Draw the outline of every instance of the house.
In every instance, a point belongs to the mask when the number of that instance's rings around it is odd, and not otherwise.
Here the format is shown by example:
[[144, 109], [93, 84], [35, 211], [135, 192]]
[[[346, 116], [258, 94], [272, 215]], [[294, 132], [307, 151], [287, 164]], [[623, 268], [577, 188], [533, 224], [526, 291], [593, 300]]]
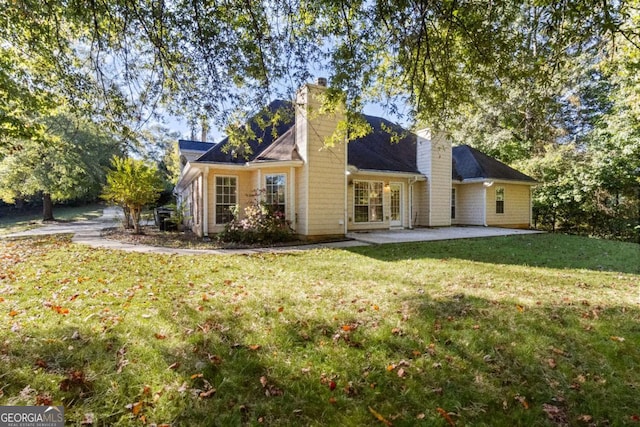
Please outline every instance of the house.
[[205, 236], [220, 232], [231, 218], [230, 208], [249, 204], [256, 189], [263, 189], [262, 197], [283, 212], [297, 234], [308, 238], [343, 235], [350, 231], [461, 225], [471, 225], [528, 228], [531, 224], [531, 187], [536, 183], [533, 179], [467, 145], [452, 147], [444, 136], [432, 134], [427, 130], [413, 134], [380, 117], [364, 116], [373, 131], [363, 137], [350, 142], [328, 146], [324, 143], [335, 132], [342, 116], [340, 112], [322, 113], [320, 98], [327, 85], [320, 78], [317, 84], [307, 84], [297, 92], [295, 105], [284, 101], [275, 101], [267, 108], [272, 111], [290, 111], [289, 115], [273, 129], [262, 130], [255, 121], [248, 123], [256, 137], [248, 141], [249, 152], [243, 153], [228, 146], [228, 138], [216, 144], [181, 140], [179, 144], [183, 167], [176, 189], [179, 198], [186, 206], [193, 231]]

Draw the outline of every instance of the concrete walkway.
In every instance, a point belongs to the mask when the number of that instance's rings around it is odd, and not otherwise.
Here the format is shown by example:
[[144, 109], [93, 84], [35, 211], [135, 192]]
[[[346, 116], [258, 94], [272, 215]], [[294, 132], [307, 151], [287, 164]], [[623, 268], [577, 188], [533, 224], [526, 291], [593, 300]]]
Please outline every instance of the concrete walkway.
[[143, 253], [188, 254], [218, 254], [223, 255], [273, 253], [287, 253], [326, 248], [343, 248], [381, 244], [486, 237], [538, 233], [539, 231], [496, 228], [492, 227], [459, 227], [425, 228], [410, 230], [390, 230], [348, 233], [345, 241], [272, 248], [234, 249], [183, 249], [131, 244], [103, 238], [101, 233], [104, 229], [117, 226], [122, 215], [121, 210], [115, 207], [109, 207], [104, 209], [102, 217], [97, 219], [63, 223], [49, 224], [42, 227], [3, 236], [5, 238], [59, 234], [74, 234], [72, 241], [79, 244], [84, 244], [92, 247]]

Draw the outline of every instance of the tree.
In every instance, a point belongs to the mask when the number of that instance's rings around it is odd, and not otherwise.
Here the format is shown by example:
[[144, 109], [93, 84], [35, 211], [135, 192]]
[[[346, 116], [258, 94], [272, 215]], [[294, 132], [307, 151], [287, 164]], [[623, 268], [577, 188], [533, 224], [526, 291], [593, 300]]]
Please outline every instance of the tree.
[[97, 198], [105, 181], [105, 170], [112, 156], [121, 152], [120, 144], [107, 133], [94, 124], [65, 113], [60, 113], [54, 116], [47, 117], [39, 122], [44, 130], [39, 138], [14, 139], [13, 148], [0, 158], [0, 198], [7, 203], [13, 203], [18, 199], [23, 199], [42, 195], [43, 201], [43, 220], [54, 220], [53, 203], [74, 200], [93, 200]]
[[113, 169], [107, 175], [107, 183], [102, 194], [102, 198], [109, 202], [117, 204], [123, 208], [125, 215], [125, 227], [133, 227], [136, 234], [141, 233], [140, 220], [142, 209], [146, 206], [154, 203], [162, 191], [163, 184], [158, 172], [157, 168], [150, 166], [146, 161], [129, 158], [113, 157], [112, 162]]
[[[496, 0], [489, 3], [467, 0], [458, 1], [382, 0], [371, 1], [297, 0], [208, 2], [203, 0], [179, 0], [168, 2], [129, 0], [88, 2], [18, 0], [9, 2], [0, 14], [6, 25], [0, 32], [0, 38], [41, 67], [30, 67], [46, 85], [56, 84], [72, 99], [84, 100], [83, 93], [102, 96], [105, 101], [88, 105], [111, 121], [123, 116], [128, 126], [148, 116], [159, 104], [192, 120], [210, 116], [220, 124], [233, 125], [238, 110], [255, 110], [276, 97], [291, 98], [294, 91], [319, 71], [329, 75], [332, 86], [346, 94], [348, 111], [358, 111], [368, 101], [380, 101], [393, 110], [406, 101], [416, 119], [436, 124], [456, 115], [464, 107], [482, 97], [501, 97], [510, 92], [511, 82], [531, 88], [543, 87], [565, 62], [581, 52], [598, 48], [617, 34], [633, 32], [621, 24], [634, 3], [599, 0], [520, 1]], [[57, 81], [46, 80], [50, 74], [65, 76]]]

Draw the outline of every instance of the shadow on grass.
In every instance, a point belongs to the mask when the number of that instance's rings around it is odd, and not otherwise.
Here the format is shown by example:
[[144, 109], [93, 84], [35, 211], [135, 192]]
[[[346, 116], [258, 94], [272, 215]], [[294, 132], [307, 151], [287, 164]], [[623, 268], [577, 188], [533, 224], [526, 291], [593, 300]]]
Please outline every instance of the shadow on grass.
[[561, 269], [584, 269], [596, 271], [611, 271], [623, 273], [640, 274], [640, 244], [602, 240], [583, 237], [557, 234], [533, 234], [527, 235], [441, 241], [392, 244], [348, 248], [350, 252], [389, 262], [412, 259], [430, 258], [439, 259], [455, 258], [486, 263], [515, 265]]
[[[400, 294], [391, 303], [400, 308], [392, 313], [341, 311], [329, 317], [315, 315], [290, 317], [276, 309], [264, 313], [261, 324], [250, 323], [244, 316], [212, 310], [179, 310], [178, 315], [165, 313], [134, 329], [118, 323], [116, 314], [105, 314], [75, 325], [60, 325], [47, 329], [34, 329], [5, 341], [1, 354], [7, 368], [2, 374], [4, 396], [22, 396], [14, 403], [31, 404], [64, 403], [67, 422], [81, 424], [91, 417], [94, 425], [139, 425], [150, 422], [192, 426], [241, 425], [374, 425], [377, 421], [369, 407], [395, 425], [449, 425], [438, 409], [443, 407], [455, 421], [476, 425], [542, 425], [579, 424], [580, 417], [587, 416], [597, 425], [617, 425], [632, 420], [637, 411], [636, 400], [640, 379], [637, 372], [640, 310], [619, 307], [553, 306], [522, 307], [460, 294], [436, 300], [427, 295]], [[268, 332], [261, 342], [254, 341], [256, 328]], [[158, 333], [163, 327], [172, 328], [165, 336]]]

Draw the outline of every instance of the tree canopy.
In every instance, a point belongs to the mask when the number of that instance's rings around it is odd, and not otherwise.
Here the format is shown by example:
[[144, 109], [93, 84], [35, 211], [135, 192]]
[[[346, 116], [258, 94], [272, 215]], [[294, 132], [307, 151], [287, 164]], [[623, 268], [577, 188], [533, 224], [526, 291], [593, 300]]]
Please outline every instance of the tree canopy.
[[637, 0], [614, 2], [603, 0], [518, 1], [496, 0], [487, 3], [474, 1], [332, 1], [280, 0], [265, 2], [188, 0], [164, 1], [113, 0], [100, 2], [16, 0], [6, 3], [0, 16], [7, 24], [0, 34], [5, 55], [25, 57], [32, 71], [31, 79], [14, 78], [12, 84], [27, 86], [35, 96], [54, 88], [78, 106], [134, 128], [161, 104], [171, 111], [197, 121], [203, 115], [228, 124], [238, 120], [233, 111], [264, 106], [275, 97], [290, 97], [293, 91], [317, 73], [328, 74], [332, 86], [346, 94], [349, 108], [358, 110], [369, 101], [383, 102], [392, 111], [406, 103], [415, 119], [435, 123], [442, 122], [482, 98], [510, 98], [514, 87], [527, 92], [529, 101], [543, 100], [553, 90], [554, 76], [569, 61], [584, 53], [596, 52], [615, 39], [638, 37], [628, 18], [638, 6]]
[[[581, 213], [610, 211], [610, 203], [623, 197], [635, 207], [639, 196], [632, 196], [638, 183], [638, 105], [640, 33], [640, 0], [505, 0], [375, 1], [313, 0], [229, 1], [191, 0], [110, 0], [87, 2], [72, 0], [15, 0], [2, 2], [0, 36], [0, 146], [10, 150], [16, 139], [46, 140], [46, 124], [40, 119], [60, 104], [105, 126], [127, 144], [140, 139], [140, 130], [162, 110], [187, 118], [190, 123], [213, 122], [234, 136], [247, 117], [276, 98], [292, 99], [295, 89], [319, 75], [330, 78], [327, 105], [347, 104], [347, 122], [339, 128], [350, 137], [363, 132], [357, 114], [368, 102], [382, 104], [389, 115], [406, 112], [405, 121], [447, 130], [454, 141], [470, 143], [511, 164], [533, 160], [522, 167], [540, 171], [555, 163], [556, 154], [568, 149], [576, 163], [574, 185], [570, 192]], [[231, 138], [241, 145], [243, 137]]]

